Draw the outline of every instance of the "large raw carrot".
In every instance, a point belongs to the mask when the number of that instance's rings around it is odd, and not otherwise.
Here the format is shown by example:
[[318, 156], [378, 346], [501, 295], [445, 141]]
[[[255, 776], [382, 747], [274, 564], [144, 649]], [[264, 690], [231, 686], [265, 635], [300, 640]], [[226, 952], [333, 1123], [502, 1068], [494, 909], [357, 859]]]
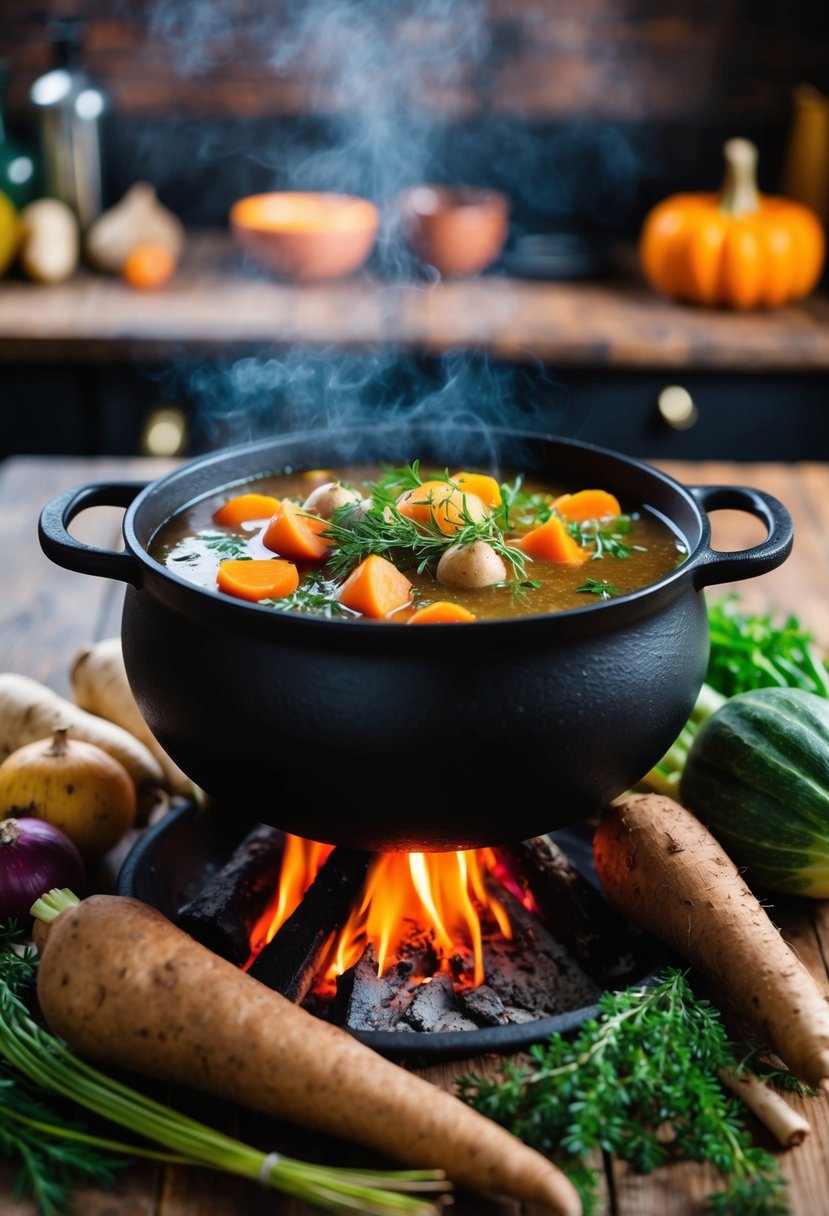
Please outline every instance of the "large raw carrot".
[[331, 540], [322, 535], [329, 526], [327, 521], [305, 514], [300, 507], [286, 499], [282, 502], [270, 521], [263, 535], [264, 545], [281, 556], [293, 560], [317, 561], [325, 557], [332, 544]]
[[407, 623], [411, 625], [434, 623], [457, 623], [474, 621], [476, 618], [474, 614], [460, 605], [449, 601], [436, 601], [412, 613]]
[[444, 1169], [454, 1181], [477, 1190], [494, 1191], [539, 1204], [562, 1216], [580, 1216], [580, 1201], [569, 1181], [546, 1159], [448, 1093], [379, 1056], [340, 1029], [320, 1021], [191, 939], [154, 910], [138, 901], [117, 896], [94, 896], [60, 913], [51, 925], [37, 924], [35, 933], [42, 957], [38, 972], [38, 997], [47, 1025], [76, 1051], [107, 1064], [194, 1087], [262, 1112], [356, 1141], [408, 1164]]
[[267, 598], [283, 598], [297, 589], [299, 582], [297, 567], [291, 561], [273, 559], [226, 560], [221, 562], [217, 575], [217, 585], [220, 590], [235, 597], [254, 602]]
[[620, 516], [621, 509], [618, 499], [609, 492], [599, 489], [586, 489], [570, 494], [562, 495], [555, 499], [552, 505], [565, 519], [578, 522]]
[[578, 566], [591, 557], [590, 552], [580, 546], [574, 538], [570, 535], [561, 519], [552, 515], [545, 523], [526, 533], [518, 539], [511, 542], [514, 547], [519, 549], [535, 560], [546, 560], [570, 567]]
[[352, 571], [341, 588], [338, 599], [345, 606], [368, 617], [376, 619], [384, 618], [396, 609], [401, 608], [409, 602], [412, 584], [391, 562], [375, 553], [367, 557]]
[[624, 916], [661, 939], [709, 976], [802, 1081], [829, 1091], [829, 1005], [808, 970], [792, 952], [715, 838], [688, 810], [663, 795], [649, 795], [629, 798], [612, 808], [597, 827], [594, 840], [595, 870], [612, 903]]
[[255, 493], [247, 493], [230, 499], [226, 502], [213, 513], [213, 521], [223, 526], [237, 527], [246, 522], [270, 519], [280, 506], [280, 500], [272, 496]]

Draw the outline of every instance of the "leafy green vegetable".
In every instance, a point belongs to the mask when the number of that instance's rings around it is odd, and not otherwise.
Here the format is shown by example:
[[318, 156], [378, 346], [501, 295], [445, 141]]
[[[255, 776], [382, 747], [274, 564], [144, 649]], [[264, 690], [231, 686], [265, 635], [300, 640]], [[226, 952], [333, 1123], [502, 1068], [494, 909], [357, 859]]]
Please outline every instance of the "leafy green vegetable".
[[789, 615], [779, 624], [774, 623], [774, 614], [753, 614], [739, 612], [739, 597], [730, 596], [708, 605], [711, 650], [706, 682], [727, 697], [756, 688], [773, 686], [800, 688], [823, 697], [829, 697], [829, 678], [826, 667], [816, 648], [813, 635], [803, 627], [795, 616]]
[[[710, 1162], [724, 1175], [726, 1187], [709, 1198], [709, 1212], [734, 1216], [782, 1216], [787, 1210], [784, 1179], [774, 1155], [753, 1146], [735, 1105], [719, 1085], [717, 1069], [740, 1069], [717, 1011], [708, 1001], [696, 998], [682, 972], [669, 968], [656, 984], [600, 996], [598, 1018], [585, 1023], [574, 1040], [555, 1034], [547, 1044], [531, 1048], [528, 1063], [505, 1062], [503, 1079], [471, 1074], [459, 1079], [460, 1095], [480, 1112], [502, 1124], [528, 1144], [551, 1155], [569, 1173], [595, 1148], [616, 1154], [645, 1174], [665, 1162], [681, 1159]], [[573, 1179], [583, 1186], [583, 1174]]]
[[[330, 1168], [262, 1152], [181, 1114], [81, 1061], [62, 1041], [35, 1022], [21, 996], [31, 988], [37, 964], [33, 954], [15, 952], [16, 930], [10, 924], [0, 931], [0, 1154], [20, 1163], [18, 1193], [31, 1193], [45, 1216], [64, 1216], [71, 1211], [71, 1187], [75, 1181], [91, 1181], [106, 1187], [112, 1180], [112, 1170], [132, 1155], [197, 1165], [243, 1176], [334, 1211], [435, 1216], [436, 1208], [423, 1194], [447, 1188], [434, 1171], [367, 1171]], [[68, 1123], [43, 1103], [42, 1095], [69, 1101], [163, 1147], [159, 1149], [128, 1145], [86, 1132], [79, 1124]]]
[[774, 614], [752, 614], [739, 611], [739, 596], [730, 596], [708, 603], [710, 654], [706, 678], [688, 722], [670, 749], [638, 785], [674, 798], [678, 796], [680, 777], [691, 746], [701, 726], [732, 696], [762, 687], [783, 687], [800, 688], [823, 697], [829, 697], [829, 679], [826, 667], [814, 644], [813, 637], [792, 614], [780, 625], [774, 625]]

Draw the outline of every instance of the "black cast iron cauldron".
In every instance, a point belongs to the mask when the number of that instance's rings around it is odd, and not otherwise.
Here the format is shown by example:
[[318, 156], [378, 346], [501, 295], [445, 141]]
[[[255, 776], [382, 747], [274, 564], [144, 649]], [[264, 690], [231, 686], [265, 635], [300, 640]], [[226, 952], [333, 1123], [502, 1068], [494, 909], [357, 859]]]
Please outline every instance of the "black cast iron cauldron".
[[[132, 690], [153, 733], [185, 772], [226, 808], [254, 807], [255, 818], [312, 839], [378, 850], [468, 848], [525, 838], [583, 819], [629, 787], [662, 756], [685, 724], [704, 677], [709, 649], [704, 586], [764, 573], [782, 563], [792, 547], [792, 523], [784, 507], [769, 495], [744, 487], [686, 487], [642, 463], [589, 445], [521, 432], [447, 428], [441, 431], [393, 428], [298, 433], [196, 459], [151, 484], [91, 484], [63, 493], [44, 507], [40, 522], [41, 547], [60, 566], [127, 582], [122, 623], [123, 653]], [[184, 504], [264, 472], [331, 466], [353, 458], [401, 463], [417, 456], [440, 465], [505, 466], [541, 473], [564, 485], [605, 487], [626, 503], [646, 506], [670, 520], [688, 547], [689, 559], [659, 582], [634, 593], [560, 613], [414, 629], [403, 624], [329, 620], [279, 613], [191, 585], [150, 558], [146, 550], [156, 529]], [[729, 554], [711, 550], [708, 509], [742, 509], [764, 521], [769, 535], [755, 548]], [[69, 536], [68, 525], [82, 510], [95, 505], [126, 506], [123, 554], [89, 547]]]

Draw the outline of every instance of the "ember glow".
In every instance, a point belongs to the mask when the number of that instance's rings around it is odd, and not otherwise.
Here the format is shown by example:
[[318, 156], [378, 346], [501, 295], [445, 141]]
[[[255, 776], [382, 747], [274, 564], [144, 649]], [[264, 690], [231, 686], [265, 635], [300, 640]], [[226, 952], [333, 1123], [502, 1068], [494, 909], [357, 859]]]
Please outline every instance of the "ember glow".
[[[370, 866], [362, 894], [337, 938], [326, 977], [329, 981], [356, 963], [369, 943], [373, 944], [380, 975], [395, 958], [400, 945], [416, 930], [429, 934], [441, 959], [441, 969], [448, 969], [450, 955], [458, 951], [471, 952], [474, 963], [473, 985], [478, 986], [485, 980], [482, 943], [482, 919], [496, 922], [504, 938], [513, 935], [506, 910], [489, 888], [501, 868], [492, 849], [439, 853], [380, 853]], [[287, 834], [276, 909], [269, 913], [270, 923], [259, 937], [262, 942], [269, 941], [294, 909], [332, 848]]]

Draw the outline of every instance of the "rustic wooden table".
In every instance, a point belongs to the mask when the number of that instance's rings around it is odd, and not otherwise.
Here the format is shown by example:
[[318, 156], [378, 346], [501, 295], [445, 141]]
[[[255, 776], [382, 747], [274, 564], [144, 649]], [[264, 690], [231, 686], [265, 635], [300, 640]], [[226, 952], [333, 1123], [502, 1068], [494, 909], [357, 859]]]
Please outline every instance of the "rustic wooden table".
[[[37, 547], [35, 524], [39, 509], [56, 491], [89, 480], [152, 477], [167, 466], [146, 460], [14, 458], [0, 466], [0, 545], [6, 574], [0, 608], [0, 667], [31, 675], [65, 694], [68, 690], [68, 667], [77, 646], [117, 632], [121, 590], [115, 584], [66, 572], [50, 564]], [[796, 612], [825, 647], [829, 639], [829, 465], [743, 465], [706, 463], [665, 466], [686, 483], [742, 483], [770, 490], [788, 506], [797, 524], [794, 553], [781, 569], [740, 587], [746, 606]], [[143, 1166], [124, 1171], [114, 1192], [79, 1191], [75, 1208], [80, 1216], [254, 1216], [311, 1216], [308, 1206], [204, 1171]], [[598, 1160], [603, 1190], [602, 1213], [618, 1216], [691, 1216], [702, 1211], [703, 1197], [718, 1185], [716, 1172], [694, 1165], [673, 1165], [639, 1177], [618, 1162]], [[793, 1101], [808, 1117], [814, 1130], [803, 1146], [782, 1155], [782, 1165], [790, 1184], [790, 1216], [829, 1216], [829, 1105], [824, 1101]], [[829, 904], [781, 900], [770, 913], [829, 995]], [[741, 548], [759, 539], [760, 527], [747, 516], [721, 512], [712, 517], [719, 548]], [[82, 515], [73, 530], [91, 543], [116, 546], [120, 513], [104, 507]], [[519, 1216], [518, 1205], [464, 1195], [456, 1203], [457, 1216]], [[32, 1216], [32, 1205], [11, 1200], [12, 1170], [0, 1170], [0, 1216]], [[467, 1062], [430, 1068], [424, 1072], [434, 1083], [448, 1087]], [[315, 1136], [292, 1136], [288, 1151], [314, 1156], [321, 1149]], [[211, 1107], [210, 1115], [228, 1122], [232, 1112]], [[497, 1067], [497, 1060], [475, 1061], [475, 1067]], [[759, 1143], [769, 1144], [761, 1129], [756, 1130]], [[206, 1104], [198, 1098], [191, 1108], [200, 1111]]]

